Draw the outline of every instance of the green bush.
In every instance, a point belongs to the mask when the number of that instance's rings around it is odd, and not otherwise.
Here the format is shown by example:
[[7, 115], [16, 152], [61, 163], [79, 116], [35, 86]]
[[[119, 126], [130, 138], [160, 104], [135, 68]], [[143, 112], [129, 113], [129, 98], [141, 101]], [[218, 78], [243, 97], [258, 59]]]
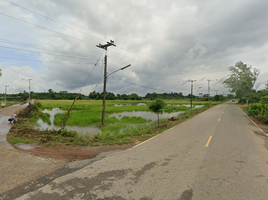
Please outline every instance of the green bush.
[[256, 104], [251, 104], [248, 109], [248, 113], [253, 116], [257, 116], [261, 114], [262, 112], [262, 104], [258, 103], [254, 103]]

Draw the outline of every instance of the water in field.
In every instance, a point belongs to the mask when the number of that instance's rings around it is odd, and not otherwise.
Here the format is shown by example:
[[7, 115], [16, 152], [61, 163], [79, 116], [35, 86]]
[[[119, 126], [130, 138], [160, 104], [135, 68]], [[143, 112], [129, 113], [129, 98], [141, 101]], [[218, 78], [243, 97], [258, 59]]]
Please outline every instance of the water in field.
[[[46, 123], [44, 123], [40, 118], [37, 122], [37, 124], [35, 127], [35, 129], [46, 130], [46, 129], [51, 130], [59, 130], [60, 128], [60, 127], [53, 124], [55, 116], [55, 114], [59, 113], [63, 113], [66, 111], [63, 111], [58, 108], [54, 108], [51, 110], [45, 110], [41, 112], [50, 114], [50, 120], [52, 124], [50, 125]], [[101, 131], [102, 130], [97, 127], [91, 126], [84, 127], [72, 126], [66, 126], [65, 128], [68, 130], [75, 131], [78, 133], [85, 135], [88, 134], [92, 135], [100, 133]]]
[[[130, 106], [130, 104], [114, 104], [115, 107]], [[145, 106], [148, 104], [143, 103], [139, 103], [135, 106]]]
[[[119, 120], [121, 120], [124, 116], [131, 117], [141, 117], [147, 120], [149, 120], [153, 122], [158, 120], [157, 116], [158, 115], [152, 112], [140, 111], [134, 111], [132, 112], [127, 112], [115, 113], [108, 116], [111, 117], [115, 117]], [[49, 130], [58, 130], [61, 128], [60, 127], [53, 124], [55, 116], [55, 114], [59, 113], [63, 113], [67, 111], [60, 110], [59, 108], [54, 108], [51, 110], [44, 110], [43, 113], [46, 113], [50, 114], [50, 120], [52, 124], [50, 125], [46, 123], [44, 123], [40, 118], [37, 122], [37, 125], [34, 127], [37, 129], [44, 130], [48, 129]], [[66, 126], [66, 129], [69, 130], [75, 131], [83, 135], [87, 135], [87, 134], [91, 135], [95, 135], [96, 134], [101, 133], [101, 129], [97, 127], [93, 126], [80, 127], [78, 126]], [[172, 117], [176, 118], [179, 114], [184, 113], [184, 111], [179, 111], [181, 112], [165, 113], [160, 113], [159, 116], [160, 119], [165, 119], [172, 118]], [[140, 103], [139, 106], [140, 106], [145, 104]], [[116, 106], [121, 106], [119, 105], [118, 105]]]
[[[141, 117], [148, 120], [157, 121], [157, 114], [151, 112], [141, 111], [135, 111], [131, 112], [128, 112], [114, 113], [108, 116], [111, 117], [115, 117], [120, 120], [121, 118], [125, 116], [130, 117]], [[159, 118], [162, 119], [170, 118], [174, 117], [174, 118], [178, 116], [180, 114], [185, 112], [183, 111], [179, 111], [181, 112], [165, 113], [161, 113], [159, 114]]]
[[[181, 107], [179, 106], [191, 107], [191, 105], [189, 104], [184, 104], [180, 105], [176, 104], [168, 104], [168, 106], [172, 106]], [[205, 105], [193, 105], [193, 108], [200, 108], [204, 106]]]

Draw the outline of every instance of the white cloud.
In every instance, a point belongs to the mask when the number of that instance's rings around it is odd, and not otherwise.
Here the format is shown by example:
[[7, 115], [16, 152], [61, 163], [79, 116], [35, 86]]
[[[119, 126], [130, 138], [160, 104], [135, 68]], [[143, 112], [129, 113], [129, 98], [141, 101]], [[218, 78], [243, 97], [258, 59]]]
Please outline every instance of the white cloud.
[[[112, 1], [82, 0], [78, 1], [68, 0], [48, 1], [36, 0], [23, 1], [14, 0], [13, 2], [48, 17], [80, 30], [76, 31], [6, 2], [1, 0], [0, 5], [2, 13], [45, 27], [44, 29], [1, 15], [0, 20], [2, 30], [0, 34], [0, 45], [37, 51], [41, 53], [21, 51], [0, 47], [1, 56], [25, 60], [16, 60], [0, 58], [0, 67], [3, 73], [1, 80], [3, 84], [10, 84], [9, 93], [16, 93], [28, 89], [27, 82], [20, 80], [24, 78], [32, 78], [32, 90], [37, 92], [46, 91], [51, 88], [55, 91], [65, 90], [78, 92], [91, 72], [102, 51], [95, 45], [99, 43], [104, 44], [111, 39], [115, 41], [117, 47], [108, 47], [108, 72], [112, 72], [131, 63], [131, 67], [110, 76], [107, 86], [107, 90], [116, 93], [137, 93], [144, 96], [147, 92], [182, 92], [186, 95], [191, 91], [187, 79], [197, 79], [196, 86], [203, 86], [197, 92], [207, 92], [207, 79], [219, 79], [219, 82], [212, 83], [211, 87], [220, 93], [228, 91], [220, 84], [228, 74], [228, 67], [240, 60], [262, 70], [259, 78], [260, 88], [264, 88], [268, 72], [266, 56], [268, 52], [268, 30], [266, 25], [268, 14], [265, 9], [268, 4], [265, 0], [227, 1], [206, 0], [201, 2], [196, 0], [138, 1], [128, 1], [118, 0]], [[103, 54], [98, 65], [94, 69], [82, 92], [87, 94], [93, 90], [102, 92]], [[21, 46], [3, 42], [3, 39], [54, 49], [54, 51], [49, 51]], [[39, 60], [40, 62], [31, 62], [27, 60]]]

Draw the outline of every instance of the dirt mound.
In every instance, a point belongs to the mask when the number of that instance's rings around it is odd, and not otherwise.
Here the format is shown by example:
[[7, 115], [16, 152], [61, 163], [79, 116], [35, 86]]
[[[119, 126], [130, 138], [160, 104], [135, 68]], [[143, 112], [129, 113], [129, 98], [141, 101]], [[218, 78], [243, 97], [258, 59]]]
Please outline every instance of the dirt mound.
[[[69, 161], [83, 159], [92, 158], [96, 157], [99, 153], [115, 150], [123, 150], [131, 147], [135, 145], [131, 144], [125, 144], [125, 145], [105, 146], [97, 146], [93, 147], [91, 146], [75, 146], [77, 147], [71, 146], [67, 146], [65, 145], [53, 147], [45, 147], [41, 146], [30, 150], [22, 150], [28, 152], [35, 156], [39, 156], [48, 158], [59, 159], [65, 159]], [[18, 146], [20, 145], [15, 145], [16, 148], [20, 147]]]

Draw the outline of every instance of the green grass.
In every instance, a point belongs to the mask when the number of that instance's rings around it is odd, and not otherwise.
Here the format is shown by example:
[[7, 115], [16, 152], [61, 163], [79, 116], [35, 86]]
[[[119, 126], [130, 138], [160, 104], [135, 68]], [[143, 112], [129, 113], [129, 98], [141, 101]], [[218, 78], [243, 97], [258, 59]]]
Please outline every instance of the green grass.
[[8, 141], [10, 144], [25, 143], [31, 143], [31, 140], [29, 139], [17, 137], [15, 137], [11, 135], [11, 136], [8, 137]]

